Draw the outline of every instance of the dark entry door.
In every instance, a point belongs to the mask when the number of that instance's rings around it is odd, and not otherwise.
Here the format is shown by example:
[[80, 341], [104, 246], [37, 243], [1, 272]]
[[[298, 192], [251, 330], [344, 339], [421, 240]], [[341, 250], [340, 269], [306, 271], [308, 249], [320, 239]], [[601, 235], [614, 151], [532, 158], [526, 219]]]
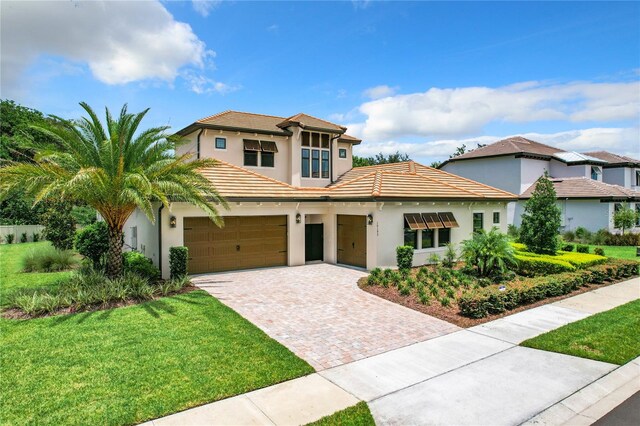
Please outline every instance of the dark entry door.
[[322, 261], [324, 257], [323, 254], [323, 224], [305, 224], [305, 261], [314, 261], [318, 260]]
[[337, 257], [338, 263], [366, 268], [366, 216], [352, 215], [337, 215], [337, 222], [338, 226], [337, 233]]

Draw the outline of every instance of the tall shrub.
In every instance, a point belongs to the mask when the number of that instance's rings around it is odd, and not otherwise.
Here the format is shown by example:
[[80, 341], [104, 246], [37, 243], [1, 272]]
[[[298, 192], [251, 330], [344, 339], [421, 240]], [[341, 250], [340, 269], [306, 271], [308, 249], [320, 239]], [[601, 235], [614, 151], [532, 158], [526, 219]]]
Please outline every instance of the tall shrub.
[[561, 209], [556, 205], [557, 195], [552, 183], [546, 174], [538, 179], [536, 186], [530, 199], [526, 202], [522, 216], [522, 222], [520, 236], [520, 242], [525, 244], [528, 250], [540, 254], [554, 254], [557, 249], [559, 230], [561, 222]]
[[57, 250], [69, 250], [73, 248], [73, 244], [75, 232], [75, 227], [76, 223], [71, 214], [71, 205], [68, 203], [51, 203], [48, 209], [42, 216], [44, 228], [43, 235], [46, 240], [50, 241]]
[[413, 252], [414, 250], [412, 246], [398, 246], [396, 249], [397, 263], [399, 270], [403, 271], [407, 271], [412, 268], [413, 256]]
[[95, 269], [101, 269], [103, 259], [109, 248], [109, 239], [108, 228], [105, 222], [102, 221], [96, 222], [76, 232], [75, 245], [77, 251], [92, 262]]
[[468, 266], [475, 268], [477, 275], [481, 277], [493, 277], [498, 276], [506, 272], [509, 267], [516, 265], [515, 252], [514, 248], [509, 242], [509, 237], [505, 234], [503, 234], [495, 227], [487, 233], [484, 229], [474, 233], [472, 239], [463, 241], [462, 244], [462, 256]]
[[170, 265], [170, 278], [173, 279], [181, 278], [187, 275], [188, 267], [188, 248], [183, 246], [170, 247], [169, 261]]
[[638, 219], [638, 214], [631, 208], [625, 204], [619, 210], [615, 212], [613, 217], [614, 223], [615, 228], [621, 229], [623, 235], [625, 232], [625, 230], [633, 227]]

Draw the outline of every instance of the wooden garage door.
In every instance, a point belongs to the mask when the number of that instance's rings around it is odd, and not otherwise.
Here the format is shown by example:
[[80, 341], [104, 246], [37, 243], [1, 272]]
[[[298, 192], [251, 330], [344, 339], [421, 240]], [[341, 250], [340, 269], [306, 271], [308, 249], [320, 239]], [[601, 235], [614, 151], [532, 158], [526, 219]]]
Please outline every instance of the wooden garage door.
[[287, 216], [237, 216], [224, 218], [225, 226], [221, 229], [207, 218], [184, 218], [184, 245], [189, 248], [189, 273], [201, 273], [274, 266], [282, 266], [287, 264]]
[[366, 216], [352, 215], [337, 215], [337, 221], [338, 225], [337, 236], [338, 254], [337, 252], [338, 263], [366, 268]]

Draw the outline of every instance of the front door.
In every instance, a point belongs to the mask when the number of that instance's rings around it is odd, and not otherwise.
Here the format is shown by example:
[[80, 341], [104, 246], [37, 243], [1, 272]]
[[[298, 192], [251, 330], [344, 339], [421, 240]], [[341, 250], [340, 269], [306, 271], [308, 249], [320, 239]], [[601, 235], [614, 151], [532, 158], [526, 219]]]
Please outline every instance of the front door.
[[337, 218], [338, 227], [337, 232], [337, 257], [338, 263], [366, 268], [366, 242], [367, 220], [366, 216], [354, 215], [338, 215]]
[[323, 224], [305, 224], [305, 262], [323, 260]]

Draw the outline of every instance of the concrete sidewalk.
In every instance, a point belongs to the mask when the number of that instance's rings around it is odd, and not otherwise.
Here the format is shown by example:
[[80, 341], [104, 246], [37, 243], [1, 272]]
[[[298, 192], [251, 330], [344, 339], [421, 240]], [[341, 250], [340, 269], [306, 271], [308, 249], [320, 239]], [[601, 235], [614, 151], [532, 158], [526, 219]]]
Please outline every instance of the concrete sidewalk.
[[622, 367], [612, 364], [516, 346], [522, 341], [601, 311], [618, 306], [640, 297], [640, 278], [631, 280], [518, 313], [498, 320], [322, 371], [311, 375], [151, 421], [149, 425], [242, 424], [269, 424], [282, 425], [305, 424], [362, 401], [367, 401], [377, 424], [470, 424], [513, 425], [528, 422], [532, 424], [560, 424], [566, 421], [586, 424], [614, 408], [611, 404], [640, 386], [640, 366], [637, 360]]

